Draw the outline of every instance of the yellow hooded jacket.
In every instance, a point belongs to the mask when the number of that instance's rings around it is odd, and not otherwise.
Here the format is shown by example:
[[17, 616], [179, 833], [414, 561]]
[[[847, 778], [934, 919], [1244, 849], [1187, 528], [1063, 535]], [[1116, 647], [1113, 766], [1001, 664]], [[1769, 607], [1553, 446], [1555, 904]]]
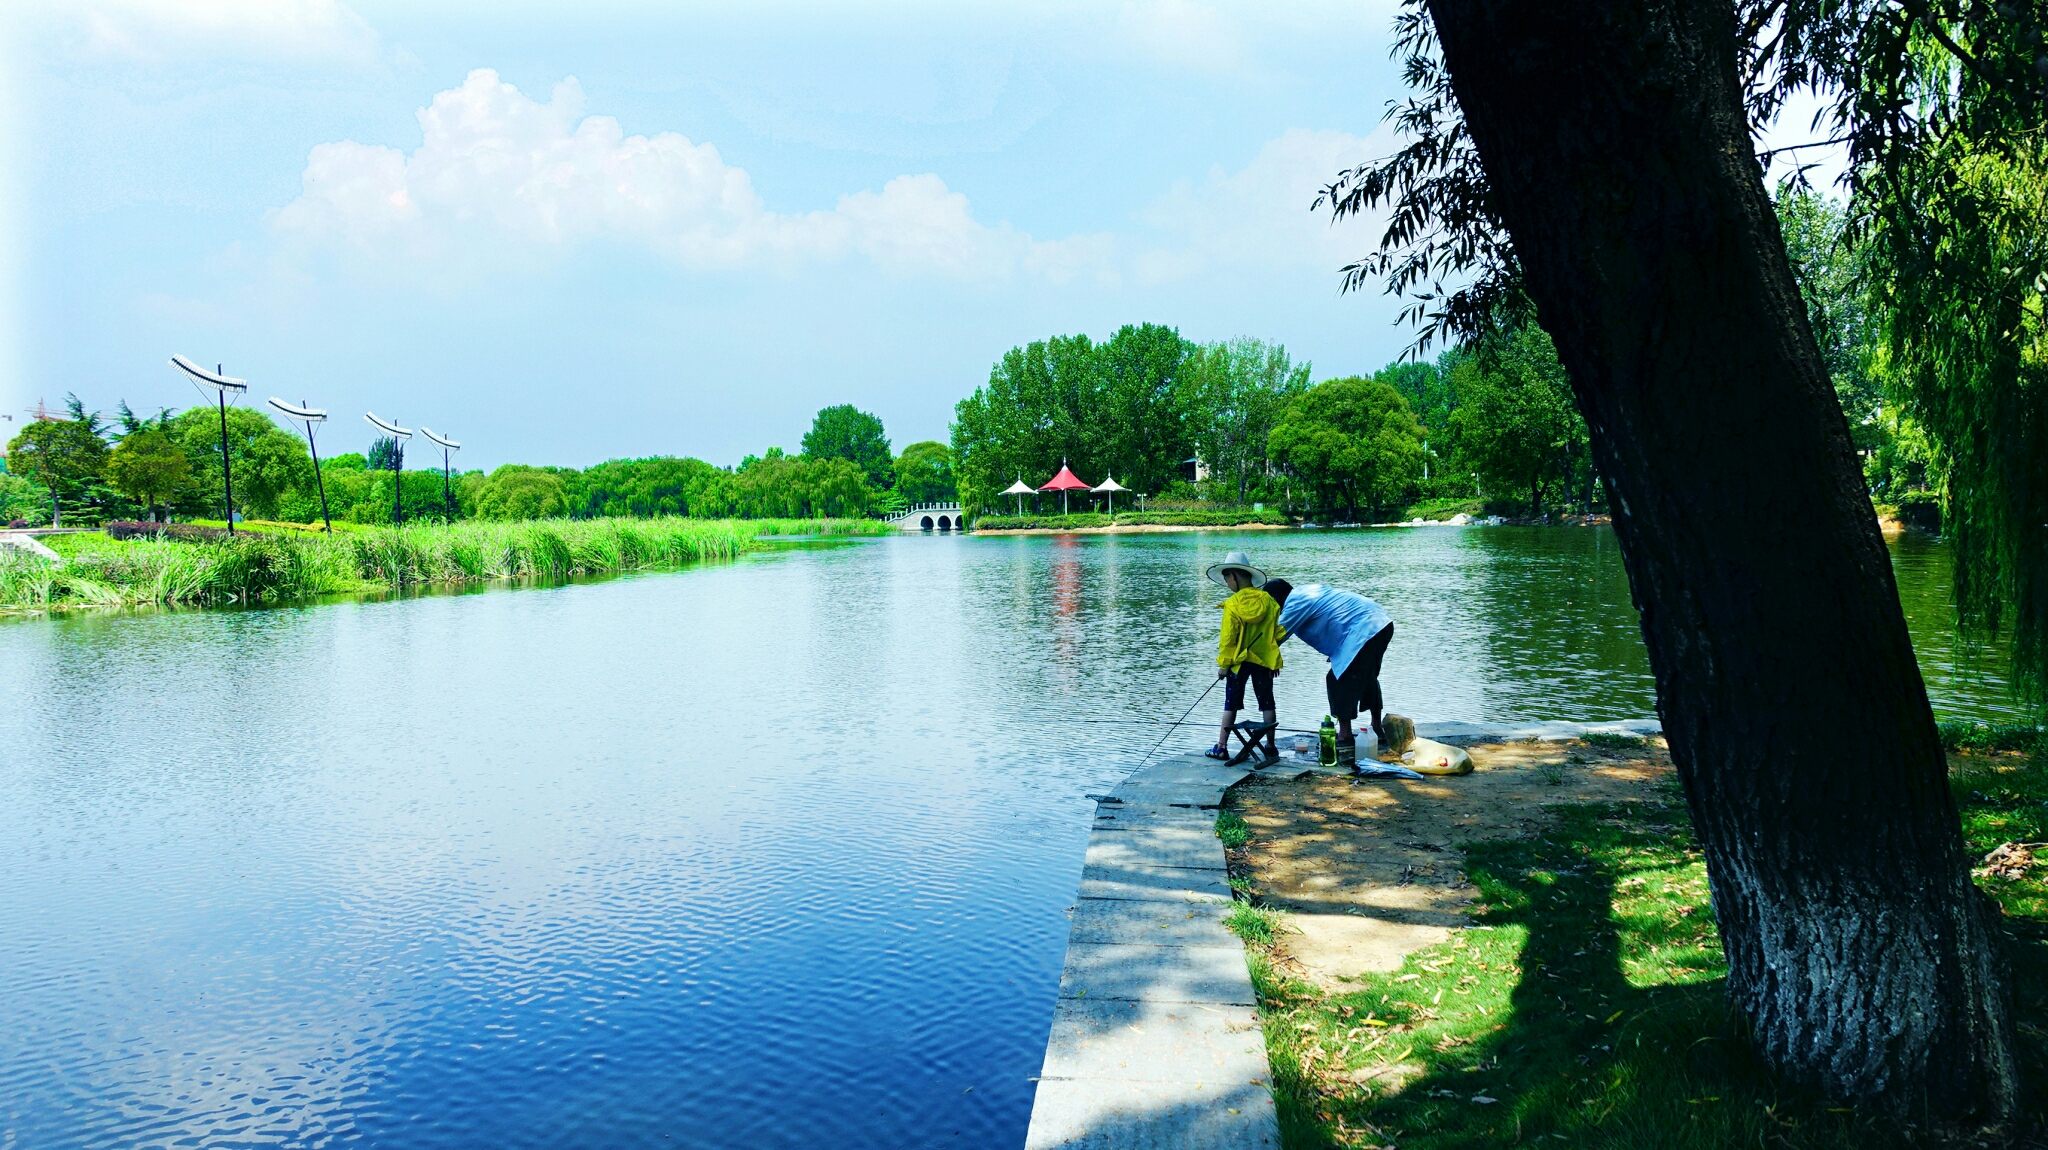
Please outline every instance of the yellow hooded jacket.
[[1223, 616], [1217, 664], [1236, 673], [1247, 661], [1277, 671], [1284, 665], [1279, 648], [1281, 633], [1278, 623], [1279, 605], [1271, 596], [1256, 588], [1244, 588], [1227, 597], [1221, 605]]

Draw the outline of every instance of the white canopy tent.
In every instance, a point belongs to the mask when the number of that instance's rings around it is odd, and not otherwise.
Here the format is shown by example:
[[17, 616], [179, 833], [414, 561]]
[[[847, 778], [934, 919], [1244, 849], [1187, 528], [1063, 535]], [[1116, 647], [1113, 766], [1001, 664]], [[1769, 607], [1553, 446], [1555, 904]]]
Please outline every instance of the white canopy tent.
[[1022, 515], [1021, 502], [1023, 495], [1036, 495], [1036, 489], [1023, 483], [1020, 476], [1016, 482], [1001, 493], [1010, 494], [1017, 497], [1017, 514]]
[[1115, 492], [1128, 492], [1129, 489], [1117, 483], [1112, 476], [1106, 476], [1104, 482], [1091, 489], [1092, 492], [1104, 493], [1109, 501], [1109, 511], [1113, 515], [1113, 497]]

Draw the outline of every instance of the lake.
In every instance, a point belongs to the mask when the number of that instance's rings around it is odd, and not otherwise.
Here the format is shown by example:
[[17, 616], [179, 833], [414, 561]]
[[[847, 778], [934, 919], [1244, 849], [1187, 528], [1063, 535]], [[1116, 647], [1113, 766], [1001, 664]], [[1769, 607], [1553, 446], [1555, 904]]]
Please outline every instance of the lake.
[[[1385, 603], [1399, 626], [1383, 677], [1390, 707], [1422, 720], [1622, 719], [1654, 716], [1653, 688], [1613, 535], [1604, 529], [1444, 529], [1052, 537], [904, 537], [772, 550], [729, 565], [567, 584], [261, 610], [78, 614], [0, 627], [0, 1147], [281, 1146], [473, 1147], [977, 1147], [1021, 1144], [1049, 1022], [1092, 805], [1082, 796], [1114, 785], [1210, 683], [1220, 592], [1200, 572], [1235, 547], [1290, 580], [1352, 586]], [[1983, 719], [2009, 713], [1996, 652], [1958, 651], [1948, 632], [1945, 552], [1910, 536], [1892, 544], [1901, 593], [1940, 712]], [[1283, 725], [1313, 727], [1323, 714], [1321, 660], [1291, 644], [1279, 683]], [[1219, 696], [1212, 694], [1166, 749], [1206, 747]]]

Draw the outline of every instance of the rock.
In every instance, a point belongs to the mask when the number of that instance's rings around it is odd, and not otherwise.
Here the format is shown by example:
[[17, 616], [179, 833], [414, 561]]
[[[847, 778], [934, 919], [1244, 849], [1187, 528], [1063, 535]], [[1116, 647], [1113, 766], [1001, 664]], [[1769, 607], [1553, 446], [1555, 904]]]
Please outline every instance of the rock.
[[1448, 525], [1463, 526], [1472, 523], [1472, 518], [1468, 515], [1464, 513], [1458, 513], [1445, 522]]
[[54, 562], [62, 562], [61, 557], [32, 536], [25, 533], [0, 531], [0, 550], [11, 550], [35, 555]]
[[1415, 757], [1408, 759], [1404, 754], [1404, 764], [1424, 775], [1464, 775], [1472, 772], [1473, 764], [1469, 754], [1464, 748], [1416, 737], [1409, 751]]

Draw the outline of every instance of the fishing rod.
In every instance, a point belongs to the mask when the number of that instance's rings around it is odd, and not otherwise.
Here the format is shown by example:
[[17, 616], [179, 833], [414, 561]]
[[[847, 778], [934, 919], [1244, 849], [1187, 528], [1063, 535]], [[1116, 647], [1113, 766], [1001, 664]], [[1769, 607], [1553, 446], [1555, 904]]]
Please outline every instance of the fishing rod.
[[1210, 683], [1184, 714], [1181, 720], [1173, 724], [1142, 760], [1138, 769], [1142, 770], [1152, 756], [1174, 732], [1180, 726], [1186, 723], [1187, 719], [1213, 689], [1217, 682], [1222, 681], [1222, 676], [1210, 680]]

